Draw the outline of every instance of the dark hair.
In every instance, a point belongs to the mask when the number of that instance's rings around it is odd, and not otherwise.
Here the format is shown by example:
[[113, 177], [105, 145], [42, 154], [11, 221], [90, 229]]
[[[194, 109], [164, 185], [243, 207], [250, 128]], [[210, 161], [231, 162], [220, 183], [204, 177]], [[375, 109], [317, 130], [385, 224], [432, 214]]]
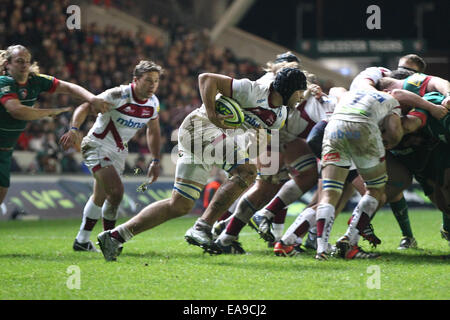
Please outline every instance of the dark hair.
[[281, 54], [276, 55], [276, 61], [275, 59], [274, 63], [287, 62], [295, 62], [300, 63], [300, 61], [298, 57], [291, 52], [289, 51], [286, 52]]
[[413, 71], [403, 68], [399, 68], [399, 69], [392, 71], [390, 75], [391, 78], [397, 79], [401, 80], [407, 78], [417, 72]]
[[[425, 71], [427, 65], [423, 58], [415, 54], [409, 54], [400, 58], [400, 60], [406, 60], [410, 63], [414, 64], [417, 66], [417, 70], [416, 71], [421, 73]], [[399, 66], [399, 68], [405, 68], [407, 67], [403, 67]], [[412, 69], [410, 68], [406, 68], [410, 70]]]
[[375, 88], [380, 91], [382, 91], [385, 89], [389, 88], [394, 80], [393, 81], [392, 77], [383, 77], [376, 83]]

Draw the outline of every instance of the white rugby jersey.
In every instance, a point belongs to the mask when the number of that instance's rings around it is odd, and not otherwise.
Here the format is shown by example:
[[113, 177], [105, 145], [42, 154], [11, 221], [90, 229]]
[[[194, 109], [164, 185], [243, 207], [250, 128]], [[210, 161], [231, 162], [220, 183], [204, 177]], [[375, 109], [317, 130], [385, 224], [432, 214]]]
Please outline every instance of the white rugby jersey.
[[107, 102], [112, 104], [111, 110], [103, 114], [98, 115], [94, 124], [88, 133], [88, 137], [93, 140], [98, 141], [105, 145], [123, 150], [125, 149], [125, 144], [135, 135], [136, 131], [144, 127], [149, 120], [158, 118], [159, 100], [155, 95], [144, 101], [139, 100], [135, 95], [134, 90], [134, 84], [132, 83], [127, 85], [123, 85], [109, 89], [98, 95], [98, 97], [103, 99]]
[[331, 119], [335, 119], [348, 121], [372, 123], [378, 126], [385, 116], [393, 112], [394, 112], [400, 115], [401, 111], [399, 102], [388, 93], [376, 91], [349, 91], [342, 96], [336, 107]]
[[310, 96], [308, 99], [298, 104], [296, 108], [289, 111], [285, 126], [280, 130], [280, 136], [284, 143], [289, 142], [299, 137], [305, 139], [308, 135], [313, 127], [319, 122], [323, 120], [328, 121], [334, 111], [337, 101], [336, 97], [330, 96], [322, 96], [320, 100], [316, 99], [314, 96]]
[[[240, 127], [244, 129], [280, 129], [284, 124], [287, 117], [287, 107], [283, 106], [277, 107], [271, 105], [269, 100], [272, 90], [270, 86], [272, 82], [265, 82], [251, 81], [248, 79], [232, 79], [232, 98], [236, 100], [241, 106], [244, 116], [244, 122]], [[205, 106], [202, 105], [201, 110], [206, 114]]]
[[376, 84], [377, 84], [380, 79], [386, 76], [388, 76], [391, 71], [389, 69], [382, 67], [371, 67], [367, 68], [358, 74], [353, 80], [350, 86], [350, 90], [353, 91], [361, 89], [360, 86], [361, 83], [360, 80], [368, 79], [373, 81], [375, 85]]

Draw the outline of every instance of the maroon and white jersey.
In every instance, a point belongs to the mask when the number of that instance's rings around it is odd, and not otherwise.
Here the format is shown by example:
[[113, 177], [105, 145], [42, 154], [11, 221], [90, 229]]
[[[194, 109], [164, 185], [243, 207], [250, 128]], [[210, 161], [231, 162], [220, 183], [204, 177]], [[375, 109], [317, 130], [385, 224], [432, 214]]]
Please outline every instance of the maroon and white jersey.
[[[233, 79], [232, 84], [232, 98], [238, 102], [244, 114], [244, 122], [240, 127], [246, 130], [249, 129], [280, 129], [284, 125], [287, 115], [287, 107], [283, 106], [277, 107], [270, 104], [270, 95], [273, 90], [271, 86], [272, 81], [268, 81], [263, 83], [258, 81], [251, 81], [248, 79]], [[204, 105], [200, 109], [206, 116], [206, 111]]]
[[135, 135], [136, 131], [146, 126], [147, 122], [158, 117], [159, 105], [159, 100], [155, 95], [144, 101], [140, 100], [135, 96], [134, 89], [134, 84], [123, 85], [107, 90], [97, 96], [112, 104], [111, 110], [103, 114], [98, 115], [94, 124], [87, 135], [88, 139], [99, 142], [104, 146], [111, 148], [116, 148], [120, 151], [126, 149], [126, 143]]
[[328, 121], [334, 111], [337, 101], [336, 97], [330, 96], [322, 96], [320, 100], [316, 99], [313, 95], [307, 99], [299, 103], [295, 109], [289, 111], [288, 117], [285, 126], [280, 131], [280, 137], [283, 143], [287, 143], [299, 137], [306, 139], [311, 130], [315, 125], [317, 123], [323, 120]]
[[358, 74], [353, 80], [350, 86], [350, 90], [352, 91], [364, 89], [360, 87], [361, 81], [367, 79], [371, 80], [375, 84], [377, 84], [380, 79], [384, 77], [389, 75], [391, 71], [389, 69], [382, 67], [371, 67], [367, 68]]

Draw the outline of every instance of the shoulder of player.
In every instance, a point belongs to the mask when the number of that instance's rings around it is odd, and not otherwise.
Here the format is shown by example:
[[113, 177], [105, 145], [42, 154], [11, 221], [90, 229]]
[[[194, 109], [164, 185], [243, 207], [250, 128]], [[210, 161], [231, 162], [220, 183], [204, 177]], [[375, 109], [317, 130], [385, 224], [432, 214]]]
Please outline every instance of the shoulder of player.
[[154, 94], [149, 98], [149, 101], [152, 101], [154, 105], [155, 104], [157, 106], [159, 106], [159, 101], [158, 97]]
[[106, 90], [102, 93], [99, 95], [106, 95], [112, 100], [116, 100], [129, 99], [127, 98], [131, 97], [131, 92], [128, 91], [126, 85], [119, 85], [121, 86], [114, 87]]
[[239, 79], [233, 78], [232, 81], [232, 85], [233, 89], [239, 88], [246, 89], [251, 88], [257, 86], [264, 86], [264, 83], [256, 81], [253, 81], [247, 78], [243, 78]]
[[434, 77], [423, 73], [415, 73], [409, 76], [404, 79], [404, 82], [419, 82], [423, 81], [428, 78], [432, 78]]
[[45, 74], [35, 73], [30, 73], [29, 78], [29, 79], [36, 80], [40, 80], [44, 79], [52, 81], [55, 79], [53, 76]]
[[3, 86], [16, 84], [15, 79], [8, 75], [3, 75], [1, 76], [0, 77], [0, 86], [4, 87]]

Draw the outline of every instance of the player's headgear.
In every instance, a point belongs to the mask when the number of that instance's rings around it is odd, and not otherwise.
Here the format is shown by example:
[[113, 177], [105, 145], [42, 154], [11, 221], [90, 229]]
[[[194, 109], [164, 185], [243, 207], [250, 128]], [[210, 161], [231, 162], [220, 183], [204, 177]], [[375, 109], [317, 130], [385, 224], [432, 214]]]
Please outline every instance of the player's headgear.
[[275, 79], [273, 83], [273, 88], [282, 96], [283, 100], [283, 105], [287, 105], [288, 100], [295, 91], [300, 90], [306, 90], [307, 82], [305, 74], [300, 70], [296, 68], [282, 68], [276, 75]]
[[291, 52], [289, 51], [278, 55], [277, 56], [274, 62], [276, 63], [285, 62], [296, 62], [300, 63], [300, 59], [298, 59], [298, 57]]

